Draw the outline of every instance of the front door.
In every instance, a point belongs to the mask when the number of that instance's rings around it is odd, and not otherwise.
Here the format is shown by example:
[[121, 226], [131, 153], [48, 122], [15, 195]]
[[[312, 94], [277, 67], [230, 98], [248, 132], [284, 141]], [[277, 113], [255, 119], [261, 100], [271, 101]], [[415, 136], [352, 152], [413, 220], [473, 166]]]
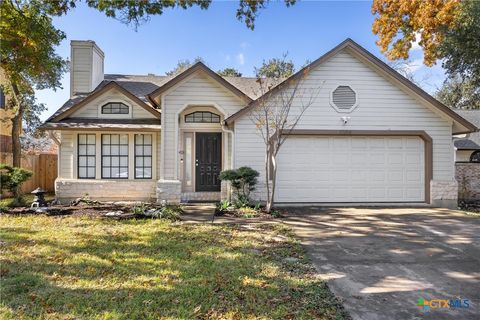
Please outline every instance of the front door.
[[196, 182], [196, 192], [205, 191], [220, 191], [220, 184], [219, 175], [222, 167], [221, 162], [221, 133], [196, 133], [196, 156], [195, 160]]

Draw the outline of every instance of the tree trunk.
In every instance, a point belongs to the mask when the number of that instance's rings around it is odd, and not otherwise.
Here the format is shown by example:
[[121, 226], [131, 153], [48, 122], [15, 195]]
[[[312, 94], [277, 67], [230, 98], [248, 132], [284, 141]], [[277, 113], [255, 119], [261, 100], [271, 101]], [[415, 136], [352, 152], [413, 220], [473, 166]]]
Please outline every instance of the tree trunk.
[[[22, 123], [24, 111], [24, 105], [22, 99], [17, 99], [17, 110], [14, 117], [12, 119], [12, 129], [11, 133], [12, 141], [13, 165], [15, 167], [21, 167], [21, 148], [20, 137], [22, 130]], [[12, 85], [12, 89], [15, 96], [18, 98], [20, 97], [20, 93], [16, 85]]]
[[270, 187], [269, 183], [270, 177], [270, 172], [269, 168], [270, 160], [270, 151], [267, 145], [267, 151], [265, 159], [265, 178], [267, 193], [266, 201], [266, 205], [265, 209], [267, 213], [270, 213], [271, 208], [270, 195]]

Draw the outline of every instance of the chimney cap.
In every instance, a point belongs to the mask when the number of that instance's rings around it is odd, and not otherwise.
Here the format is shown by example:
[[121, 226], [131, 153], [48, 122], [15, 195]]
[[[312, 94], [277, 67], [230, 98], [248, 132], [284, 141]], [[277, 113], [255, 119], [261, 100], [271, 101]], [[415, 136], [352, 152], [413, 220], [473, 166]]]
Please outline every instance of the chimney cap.
[[99, 53], [102, 57], [103, 58], [104, 57], [104, 53], [96, 43], [95, 41], [91, 40], [71, 40], [71, 47], [91, 47]]

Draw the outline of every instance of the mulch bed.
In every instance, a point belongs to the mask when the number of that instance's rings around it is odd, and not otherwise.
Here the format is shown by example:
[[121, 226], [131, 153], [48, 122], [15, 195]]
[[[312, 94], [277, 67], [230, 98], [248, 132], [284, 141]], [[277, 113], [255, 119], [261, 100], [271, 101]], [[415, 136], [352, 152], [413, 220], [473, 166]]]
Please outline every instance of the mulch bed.
[[86, 215], [94, 217], [105, 217], [106, 212], [117, 211], [123, 211], [124, 215], [120, 216], [106, 217], [109, 218], [133, 218], [132, 210], [131, 206], [111, 204], [101, 204], [89, 205], [81, 204], [76, 206], [58, 205], [47, 207], [48, 211], [46, 212], [36, 212], [37, 208], [21, 207], [14, 208], [7, 210], [4, 214], [20, 215], [25, 214], [43, 214], [51, 216], [74, 215]]
[[462, 210], [475, 213], [480, 213], [480, 201], [469, 202], [465, 201], [459, 201], [459, 206]]

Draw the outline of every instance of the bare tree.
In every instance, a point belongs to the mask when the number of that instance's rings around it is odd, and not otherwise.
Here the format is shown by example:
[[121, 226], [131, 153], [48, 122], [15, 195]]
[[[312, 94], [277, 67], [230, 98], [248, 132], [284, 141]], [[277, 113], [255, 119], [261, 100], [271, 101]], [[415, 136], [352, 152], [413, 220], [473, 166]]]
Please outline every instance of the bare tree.
[[308, 86], [305, 80], [311, 70], [307, 67], [298, 74], [282, 82], [283, 79], [264, 78], [257, 75], [257, 81], [259, 85], [261, 97], [253, 103], [252, 107], [249, 113], [249, 117], [256, 127], [258, 133], [262, 138], [265, 145], [265, 181], [267, 194], [266, 211], [270, 212], [274, 204], [275, 191], [276, 187], [276, 176], [278, 168], [277, 156], [283, 144], [288, 138], [299, 122], [304, 113], [314, 102], [321, 90], [323, 83], [317, 87]]

